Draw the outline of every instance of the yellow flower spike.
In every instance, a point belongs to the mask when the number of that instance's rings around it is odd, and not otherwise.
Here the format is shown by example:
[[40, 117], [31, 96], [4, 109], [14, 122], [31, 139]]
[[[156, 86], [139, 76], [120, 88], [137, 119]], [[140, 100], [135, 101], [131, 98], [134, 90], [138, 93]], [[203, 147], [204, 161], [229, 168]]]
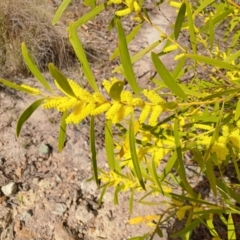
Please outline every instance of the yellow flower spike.
[[49, 109], [53, 108], [57, 108], [58, 105], [64, 102], [68, 101], [69, 98], [67, 97], [63, 97], [60, 96], [56, 97], [51, 97], [46, 99], [42, 105], [42, 108]]
[[121, 121], [133, 111], [133, 109], [130, 105], [129, 107], [127, 106], [121, 105], [121, 106], [117, 113], [113, 115], [115, 116], [112, 117], [112, 123], [115, 124], [120, 122]]
[[140, 116], [139, 118], [139, 122], [142, 123], [144, 123], [148, 116], [151, 110], [151, 106], [149, 104], [145, 104], [145, 106], [144, 106]]
[[159, 116], [162, 112], [163, 108], [159, 105], [155, 105], [157, 106], [152, 107], [152, 112], [149, 119], [148, 123], [150, 126], [154, 126], [157, 125], [158, 122], [157, 121]]
[[126, 16], [127, 15], [131, 13], [132, 12], [130, 8], [126, 8], [126, 9], [116, 11], [115, 14], [120, 17]]
[[103, 104], [99, 106], [92, 110], [91, 115], [94, 116], [101, 114], [109, 110], [111, 106], [111, 104], [109, 103], [103, 103]]
[[237, 130], [232, 131], [228, 138], [230, 140], [234, 147], [240, 148], [240, 140], [239, 129], [235, 129]]
[[66, 119], [66, 124], [71, 124], [69, 123], [77, 124], [85, 118], [90, 115], [91, 111], [95, 108], [95, 104], [91, 103], [87, 104], [83, 103], [79, 105], [73, 110], [73, 111]]
[[140, 107], [142, 107], [144, 103], [142, 99], [140, 98], [134, 98], [132, 101], [133, 106]]
[[154, 104], [159, 104], [160, 102], [164, 102], [164, 101], [155, 91], [151, 90], [144, 89], [142, 92], [148, 99], [148, 100]]
[[216, 142], [218, 143], [214, 143], [213, 148], [212, 146], [211, 152], [217, 153], [216, 154], [219, 161], [223, 161], [225, 160], [227, 155], [228, 155], [229, 151], [225, 144], [223, 143], [222, 143]]
[[39, 95], [40, 94], [40, 90], [36, 88], [28, 86], [28, 85], [23, 84], [19, 85], [23, 88], [24, 88], [31, 91], [32, 93], [31, 94], [35, 95]]
[[181, 127], [185, 125], [185, 118], [181, 116], [179, 118], [179, 126], [181, 126]]
[[103, 80], [102, 84], [105, 89], [107, 92], [108, 94], [112, 85], [109, 81], [105, 79], [106, 80]]
[[155, 148], [157, 149], [153, 152], [152, 157], [153, 161], [158, 165], [159, 165], [162, 159], [167, 155], [170, 150], [171, 149], [167, 149], [162, 146], [159, 147], [161, 148]]
[[129, 105], [132, 105], [133, 101], [133, 97], [131, 92], [129, 91], [122, 91], [121, 94], [121, 102], [123, 102]]
[[124, 106], [124, 108], [123, 119], [131, 114], [134, 110], [135, 109], [131, 106]]
[[226, 137], [229, 135], [229, 127], [225, 125], [222, 127], [222, 135]]
[[179, 54], [174, 57], [175, 62], [176, 61], [180, 59], [186, 55], [185, 53], [181, 53], [183, 54]]
[[134, 1], [134, 10], [136, 13], [140, 13], [141, 12], [141, 8], [137, 2], [138, 1]]
[[173, 51], [179, 48], [178, 47], [177, 45], [172, 45], [170, 46], [169, 46], [163, 49], [164, 54], [165, 53]]
[[160, 215], [148, 215], [146, 216], [141, 216], [133, 218], [128, 221], [130, 224], [135, 224], [146, 223], [151, 222], [155, 220], [159, 219]]
[[199, 136], [199, 139], [197, 141], [198, 144], [206, 146], [209, 146], [211, 141], [211, 137], [207, 136]]
[[93, 94], [93, 99], [98, 103], [102, 104], [106, 102], [107, 101], [101, 93], [97, 92]]
[[223, 136], [220, 136], [218, 140], [219, 143], [222, 143], [226, 145], [228, 140], [228, 138]]
[[124, 3], [123, 2], [123, 0], [110, 0], [109, 3], [118, 4]]
[[181, 7], [181, 3], [174, 1], [170, 1], [169, 5], [176, 8], [180, 8]]
[[69, 84], [71, 87], [73, 91], [76, 96], [77, 97], [83, 100], [87, 100], [92, 98], [92, 97], [91, 93], [90, 93], [82, 88], [83, 87], [80, 87], [77, 83], [70, 79], [68, 79]]
[[111, 77], [110, 80], [111, 85], [112, 85], [116, 82], [120, 80], [115, 77]]
[[68, 100], [61, 103], [56, 107], [59, 112], [64, 112], [68, 110], [70, 110], [76, 107], [80, 104], [81, 104], [81, 102], [75, 98], [72, 98], [68, 99]]
[[117, 115], [117, 114], [120, 109], [122, 105], [122, 104], [118, 102], [114, 102], [113, 104], [107, 112], [106, 114], [106, 118], [109, 119], [113, 119], [114, 116]]

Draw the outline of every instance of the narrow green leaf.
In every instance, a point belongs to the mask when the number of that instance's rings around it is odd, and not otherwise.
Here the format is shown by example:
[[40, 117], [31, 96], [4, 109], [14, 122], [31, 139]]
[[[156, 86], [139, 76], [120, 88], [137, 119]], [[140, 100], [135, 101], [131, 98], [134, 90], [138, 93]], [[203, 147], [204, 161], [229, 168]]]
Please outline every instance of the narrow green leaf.
[[63, 0], [59, 7], [58, 8], [54, 16], [52, 23], [52, 25], [55, 25], [58, 21], [62, 15], [65, 10], [71, 2], [71, 0]]
[[227, 225], [227, 222], [224, 216], [222, 215], [224, 214], [220, 214], [219, 216], [222, 222], [226, 225]]
[[117, 205], [118, 205], [118, 196], [119, 192], [123, 189], [124, 186], [123, 185], [119, 185], [117, 186], [116, 186], [114, 194], [114, 204]]
[[175, 94], [179, 97], [185, 100], [187, 100], [187, 97], [183, 91], [177, 83], [176, 83], [171, 74], [166, 68], [162, 62], [157, 55], [153, 51], [152, 54], [152, 60], [154, 64], [155, 68], [157, 71], [157, 72], [164, 82], [169, 89]]
[[[91, 69], [85, 53], [84, 49], [80, 40], [78, 36], [75, 28], [73, 23], [70, 23], [69, 26], [69, 39], [71, 43], [79, 61], [80, 62], [85, 76], [90, 85], [96, 93], [97, 92], [99, 91], [96, 83], [95, 78]], [[94, 8], [95, 9], [98, 7]]]
[[58, 150], [61, 152], [64, 146], [66, 137], [66, 121], [65, 123], [66, 118], [68, 115], [68, 111], [66, 111], [62, 114], [61, 121], [59, 132], [58, 146]]
[[230, 95], [231, 93], [235, 93], [240, 91], [240, 88], [234, 88], [224, 91], [219, 92], [208, 96], [202, 99], [204, 101], [213, 99], [219, 97], [227, 95]]
[[234, 121], [238, 121], [238, 120], [240, 116], [240, 100], [239, 98], [235, 112]]
[[112, 99], [116, 101], [120, 101], [121, 99], [121, 93], [123, 89], [124, 85], [124, 82], [122, 81], [118, 81], [116, 82], [112, 85], [110, 89], [109, 94]]
[[170, 196], [172, 196], [172, 199], [179, 201], [185, 202], [183, 201], [188, 201], [192, 203], [201, 204], [206, 205], [212, 207], [216, 207], [216, 204], [214, 203], [210, 203], [210, 202], [198, 199], [197, 198], [187, 197], [183, 195], [173, 194], [175, 193], [169, 193]]
[[62, 90], [68, 94], [69, 95], [73, 97], [76, 97], [66, 77], [59, 71], [57, 67], [53, 66], [55, 65], [51, 63], [48, 64], [49, 71], [52, 76], [56, 81]]
[[102, 189], [98, 202], [99, 205], [103, 204], [102, 203], [103, 198], [107, 188], [108, 184], [105, 184], [104, 188], [103, 186]]
[[174, 32], [175, 40], [177, 40], [179, 36], [181, 30], [182, 24], [184, 20], [186, 12], [186, 3], [182, 3], [182, 4], [179, 10], [174, 26]]
[[114, 149], [113, 141], [112, 128], [112, 124], [111, 120], [106, 120], [105, 125], [105, 148], [107, 157], [108, 165], [111, 170], [114, 170], [115, 168]]
[[179, 78], [179, 76], [183, 70], [185, 65], [186, 59], [185, 55], [184, 57], [183, 57], [179, 60], [177, 65], [174, 70], [172, 74], [173, 78], [175, 79]]
[[94, 116], [91, 116], [90, 127], [90, 145], [91, 153], [92, 167], [94, 178], [95, 181], [98, 186], [100, 185], [99, 179], [98, 178], [97, 161], [97, 156], [95, 142], [95, 131]]
[[186, 57], [190, 58], [197, 61], [205, 63], [211, 65], [215, 67], [218, 67], [223, 69], [230, 70], [240, 71], [240, 69], [239, 69], [235, 66], [231, 64], [225, 62], [221, 60], [213, 59], [209, 57], [199, 55], [191, 54], [186, 54]]
[[[163, 234], [160, 228], [158, 227], [156, 229], [155, 233], [158, 235], [158, 237], [162, 238], [163, 237]], [[153, 237], [154, 237], [154, 236]], [[154, 239], [154, 238], [153, 238]]]
[[210, 230], [211, 235], [220, 239], [221, 239], [215, 229], [215, 227], [213, 223], [213, 219], [209, 218], [205, 220], [207, 221], [206, 222], [209, 232]]
[[218, 195], [217, 194], [216, 181], [215, 172], [214, 174], [213, 164], [211, 159], [208, 159], [205, 164], [206, 164], [206, 175], [208, 180], [210, 184], [211, 189], [213, 192], [214, 196]]
[[104, 3], [100, 5], [95, 7], [90, 11], [88, 13], [84, 14], [84, 16], [80, 18], [76, 21], [73, 23], [70, 24], [75, 28], [79, 27], [85, 23], [91, 20], [105, 9], [106, 5]]
[[214, 42], [214, 39], [215, 35], [213, 22], [212, 17], [213, 16], [209, 15], [209, 49], [212, 50]]
[[197, 49], [196, 38], [195, 32], [194, 19], [192, 13], [191, 6], [189, 2], [189, 0], [185, 0], [187, 13], [188, 23], [189, 28], [190, 38], [191, 43], [193, 52], [195, 54], [197, 53]]
[[235, 59], [239, 59], [240, 55], [240, 50], [238, 51], [237, 51], [234, 53], [230, 54], [227, 58], [222, 61], [227, 62], [229, 62], [227, 63], [237, 60]]
[[[233, 190], [227, 186], [227, 184], [222, 181], [220, 181], [220, 180], [216, 178], [216, 183], [218, 188], [219, 188], [225, 193], [226, 193], [234, 200], [238, 203], [240, 203], [240, 195]], [[231, 201], [232, 203], [232, 200]]]
[[190, 195], [193, 197], [197, 196], [196, 195], [196, 194], [190, 185], [187, 179], [187, 176], [185, 170], [182, 154], [182, 149], [180, 140], [179, 135], [179, 130], [178, 119], [176, 118], [174, 122], [174, 136], [175, 140], [176, 150], [178, 161], [177, 161], [179, 168], [178, 172], [182, 182], [185, 188], [189, 195]]
[[228, 233], [228, 240], [233, 240], [237, 239], [236, 232], [235, 233], [235, 228], [232, 216], [232, 214], [229, 214], [228, 217], [227, 231]]
[[[216, 17], [212, 20], [213, 22], [213, 24], [214, 26], [225, 19], [229, 14], [233, 12], [233, 9], [229, 9], [229, 10], [224, 11], [222, 14]], [[200, 29], [200, 32], [204, 32], [202, 31], [208, 30], [209, 26], [209, 24], [207, 21], [204, 26]]]
[[225, 207], [220, 207], [216, 209], [216, 204], [215, 207], [209, 210], [205, 210], [199, 211], [194, 212], [193, 215], [202, 215], [217, 214], [219, 215], [225, 213], [223, 214], [235, 213], [239, 214], [239, 211], [238, 211], [234, 209], [232, 210], [233, 209], [228, 209]]
[[194, 19], [201, 11], [214, 2], [214, 0], [205, 0], [203, 1], [199, 1], [200, 4], [196, 10], [194, 11], [193, 15]]
[[194, 229], [202, 222], [204, 218], [202, 217], [198, 217], [200, 218], [195, 219], [192, 223], [188, 225], [182, 230], [178, 232], [171, 235], [170, 237], [174, 238], [177, 237], [181, 236], [187, 233], [192, 231]]
[[158, 187], [160, 192], [163, 194], [164, 194], [164, 192], [162, 188], [161, 184], [159, 180], [159, 177], [157, 173], [156, 164], [154, 160], [152, 158], [152, 169], [154, 181]]
[[35, 64], [30, 56], [26, 46], [25, 43], [22, 43], [22, 53], [24, 60], [26, 63], [28, 67], [32, 73], [37, 79], [48, 91], [52, 92], [52, 90], [50, 86], [47, 81], [41, 73]]
[[24, 110], [24, 111], [19, 118], [17, 123], [16, 132], [16, 136], [18, 137], [21, 131], [23, 125], [29, 118], [34, 112], [43, 102], [45, 99], [46, 98], [41, 98], [43, 99], [40, 99], [31, 104], [28, 108]]
[[[137, 26], [133, 28], [133, 29], [126, 37], [127, 44], [129, 44], [137, 34], [141, 28], [142, 26], [142, 24], [138, 24]], [[112, 55], [110, 57], [110, 61], [111, 61], [117, 57], [119, 56], [119, 48], [116, 48]]]
[[162, 182], [171, 171], [174, 166], [177, 159], [177, 157], [176, 153], [173, 153], [171, 157], [169, 158], [165, 167], [163, 171], [163, 172], [159, 178], [159, 181]]
[[145, 185], [142, 176], [141, 170], [139, 164], [139, 162], [136, 150], [135, 141], [134, 123], [133, 116], [132, 116], [130, 120], [129, 127], [129, 141], [131, 156], [134, 168], [135, 173], [138, 180], [143, 189], [145, 190]]
[[234, 151], [232, 147], [229, 147], [230, 152], [229, 156], [230, 154], [232, 161], [233, 162], [236, 173], [233, 174], [236, 174], [239, 181], [240, 181], [240, 170], [238, 164], [238, 156], [236, 160], [236, 153], [235, 155]]
[[89, 6], [93, 8], [96, 6], [96, 0], [84, 0], [84, 4], [85, 6]]
[[20, 86], [21, 85], [16, 84], [4, 79], [0, 79], [0, 83], [4, 84], [5, 86], [9, 87], [18, 91], [20, 91], [31, 94], [34, 93], [30, 90], [25, 88]]
[[[135, 55], [131, 56], [131, 63], [133, 64], [135, 63], [142, 58], [148, 53], [158, 46], [161, 42], [160, 40], [157, 41], [149, 45], [145, 48], [136, 53]], [[114, 68], [113, 73], [117, 72], [121, 72], [123, 71], [123, 67], [121, 63], [119, 66], [115, 67], [115, 70]]]
[[137, 83], [136, 79], [131, 62], [131, 61], [127, 45], [125, 34], [120, 20], [118, 18], [117, 23], [118, 39], [119, 43], [119, 47], [121, 63], [122, 63], [124, 71], [126, 78], [132, 89], [137, 96], [139, 96], [140, 92], [140, 89]]

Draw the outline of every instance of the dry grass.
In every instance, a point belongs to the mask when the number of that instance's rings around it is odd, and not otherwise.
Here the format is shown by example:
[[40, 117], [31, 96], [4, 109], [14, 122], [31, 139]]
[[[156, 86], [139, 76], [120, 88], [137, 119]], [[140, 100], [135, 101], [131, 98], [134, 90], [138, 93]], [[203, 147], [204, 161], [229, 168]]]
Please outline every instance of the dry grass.
[[23, 61], [21, 53], [21, 43], [25, 42], [29, 50], [32, 57], [39, 68], [43, 71], [47, 68], [47, 65], [50, 61], [60, 68], [64, 68], [73, 64], [75, 56], [67, 38], [63, 36], [66, 31], [66, 27], [60, 24], [57, 26], [52, 26], [51, 23], [53, 17], [54, 11], [48, 1], [49, 0], [0, 0], [0, 64], [1, 76], [19, 72], [23, 74], [27, 73], [27, 69]]

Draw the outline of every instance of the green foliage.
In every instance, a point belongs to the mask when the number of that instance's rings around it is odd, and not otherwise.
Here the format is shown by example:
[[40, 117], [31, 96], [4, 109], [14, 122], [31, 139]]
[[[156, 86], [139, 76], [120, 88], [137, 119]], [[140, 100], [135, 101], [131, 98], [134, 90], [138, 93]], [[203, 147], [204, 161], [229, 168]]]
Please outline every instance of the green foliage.
[[[193, 230], [201, 224], [206, 226], [214, 239], [221, 239], [221, 234], [213, 222], [217, 214], [227, 229], [228, 239], [237, 239], [233, 215], [240, 213], [239, 183], [240, 179], [239, 161], [240, 153], [240, 109], [239, 92], [240, 88], [239, 35], [237, 28], [240, 12], [240, 6], [230, 0], [218, 2], [210, 0], [202, 0], [192, 4], [189, 0], [179, 1], [171, 1], [170, 4], [179, 10], [173, 32], [167, 36], [162, 29], [152, 23], [144, 8], [143, 1], [131, 1], [111, 0], [104, 4], [97, 5], [96, 1], [89, 0], [84, 3], [92, 8], [89, 13], [69, 25], [69, 38], [83, 69], [86, 79], [93, 88], [93, 93], [88, 92], [71, 80], [66, 78], [53, 64], [49, 63], [49, 71], [54, 78], [56, 87], [61, 91], [61, 95], [54, 93], [32, 61], [24, 44], [22, 46], [23, 54], [28, 67], [49, 93], [48, 97], [39, 90], [26, 86], [19, 86], [6, 80], [0, 79], [6, 86], [38, 96], [43, 94], [44, 98], [38, 100], [25, 110], [19, 119], [17, 126], [17, 135], [19, 135], [22, 126], [41, 103], [44, 108], [54, 108], [63, 113], [59, 141], [59, 150], [64, 147], [66, 124], [77, 124], [86, 117], [91, 117], [90, 142], [92, 157], [92, 165], [94, 178], [102, 190], [99, 202], [101, 202], [106, 189], [110, 187], [116, 189], [112, 200], [118, 204], [118, 196], [123, 190], [130, 193], [130, 211], [132, 211], [134, 195], [139, 191], [143, 194], [138, 204], [157, 205], [166, 205], [166, 211], [155, 215], [141, 216], [130, 220], [131, 225], [144, 223], [152, 226], [152, 231], [134, 239], [153, 239], [154, 235], [162, 236], [161, 226], [173, 217], [186, 221], [184, 229], [172, 235], [190, 240]], [[106, 5], [122, 3], [117, 11], [111, 25], [116, 28], [118, 36], [118, 47], [111, 56], [110, 60], [120, 56], [121, 63], [116, 70], [122, 73], [132, 91], [124, 90], [124, 82], [114, 77], [103, 81], [103, 85], [109, 97], [99, 92], [91, 69], [76, 31], [77, 27], [93, 18], [105, 9]], [[139, 88], [132, 64], [150, 52], [155, 69], [160, 78], [152, 78], [157, 88], [149, 90]], [[143, 22], [156, 29], [162, 37], [157, 42], [131, 57], [127, 46], [141, 27]], [[103, 113], [106, 119], [105, 130], [105, 144], [109, 171], [97, 168], [97, 154], [95, 146], [94, 117]], [[194, 179], [198, 180], [200, 176], [204, 176], [209, 184], [210, 190], [218, 201], [214, 201], [197, 191], [189, 180], [186, 169], [188, 162], [186, 156], [196, 168]], [[126, 37], [122, 24], [122, 18], [131, 13], [139, 23]], [[158, 57], [173, 51], [177, 52], [175, 58], [177, 62], [175, 68], [170, 72]], [[228, 24], [224, 31], [225, 40], [228, 44], [219, 45], [216, 35], [222, 23]], [[53, 24], [59, 19], [70, 1], [63, 1], [56, 13]], [[232, 164], [236, 182], [229, 182], [225, 173]], [[169, 201], [155, 202], [147, 198], [153, 195], [163, 195]], [[190, 47], [186, 46], [179, 39], [183, 34], [190, 39]], [[156, 52], [154, 48], [165, 39], [167, 40], [161, 52]], [[114, 124], [120, 131], [117, 141], [112, 130]], [[193, 76], [186, 85], [182, 79], [190, 72]], [[204, 72], [205, 76], [201, 77], [198, 72]], [[159, 1], [158, 5], [165, 1]]]

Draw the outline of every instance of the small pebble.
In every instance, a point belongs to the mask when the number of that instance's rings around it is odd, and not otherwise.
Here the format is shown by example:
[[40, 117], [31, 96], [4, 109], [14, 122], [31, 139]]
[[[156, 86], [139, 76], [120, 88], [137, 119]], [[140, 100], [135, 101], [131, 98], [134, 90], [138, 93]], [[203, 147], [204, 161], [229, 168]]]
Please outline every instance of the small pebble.
[[33, 216], [33, 214], [32, 210], [26, 210], [28, 211], [24, 211], [21, 216], [20, 219], [21, 221], [25, 221], [31, 217]]
[[66, 212], [67, 208], [66, 204], [62, 203], [56, 203], [54, 211], [52, 211], [53, 214], [58, 215], [62, 215]]
[[2, 187], [1, 189], [5, 196], [11, 196], [11, 195], [16, 193], [18, 189], [18, 187], [16, 183], [14, 182], [12, 182]]

